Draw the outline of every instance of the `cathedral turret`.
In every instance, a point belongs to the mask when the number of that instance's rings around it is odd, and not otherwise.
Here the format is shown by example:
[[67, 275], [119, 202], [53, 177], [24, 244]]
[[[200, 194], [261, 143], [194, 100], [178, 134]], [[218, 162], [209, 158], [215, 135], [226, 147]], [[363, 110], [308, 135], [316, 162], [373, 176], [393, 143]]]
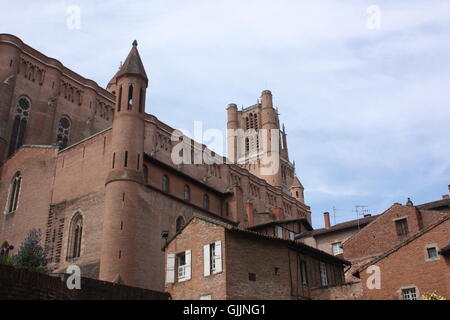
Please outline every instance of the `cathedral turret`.
[[137, 42], [134, 41], [131, 51], [115, 77], [116, 101], [110, 149], [109, 173], [106, 181], [105, 202], [105, 212], [103, 226], [103, 239], [100, 270], [100, 280], [117, 282], [139, 287], [148, 287], [148, 278], [144, 276], [149, 263], [146, 259], [145, 244], [149, 242], [146, 229], [144, 208], [139, 189], [145, 184], [143, 170], [144, 146], [144, 117], [146, 89], [148, 85], [148, 79], [137, 49]]
[[293, 183], [290, 189], [291, 193], [291, 195], [299, 201], [303, 203], [304, 203], [304, 188], [297, 176], [295, 176], [294, 179]]
[[227, 108], [227, 114], [228, 118], [227, 125], [228, 134], [227, 132], [228, 146], [228, 159], [233, 163], [237, 163], [237, 139], [236, 130], [239, 129], [238, 112], [236, 104], [229, 104]]

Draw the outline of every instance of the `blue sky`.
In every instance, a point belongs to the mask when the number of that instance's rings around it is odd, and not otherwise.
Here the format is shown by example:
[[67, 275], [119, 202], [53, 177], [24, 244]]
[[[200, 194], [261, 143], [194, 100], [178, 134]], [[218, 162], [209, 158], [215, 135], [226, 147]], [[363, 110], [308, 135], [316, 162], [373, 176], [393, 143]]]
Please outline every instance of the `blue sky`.
[[[27, 1], [17, 0], [2, 3], [1, 32], [14, 34], [33, 47], [58, 60], [77, 72], [105, 86], [126, 56], [134, 39], [138, 39], [140, 52], [150, 79], [146, 110], [176, 128], [192, 129], [195, 120], [203, 120], [205, 128], [226, 128], [226, 105], [231, 102], [245, 106], [255, 103], [262, 90], [270, 89], [287, 129], [291, 160], [295, 160], [298, 175], [305, 187], [306, 202], [312, 207], [314, 227], [323, 227], [322, 212], [336, 210], [336, 223], [355, 218], [355, 205], [367, 205], [372, 214], [381, 213], [395, 202], [404, 203], [409, 196], [416, 204], [436, 200], [446, 193], [450, 178], [450, 1], [298, 1], [235, 0], [195, 1], [155, 0], [139, 1]], [[81, 29], [68, 29], [67, 7], [75, 5], [81, 9]], [[380, 10], [380, 29], [371, 29], [366, 26], [371, 15], [366, 8], [375, 4]]]

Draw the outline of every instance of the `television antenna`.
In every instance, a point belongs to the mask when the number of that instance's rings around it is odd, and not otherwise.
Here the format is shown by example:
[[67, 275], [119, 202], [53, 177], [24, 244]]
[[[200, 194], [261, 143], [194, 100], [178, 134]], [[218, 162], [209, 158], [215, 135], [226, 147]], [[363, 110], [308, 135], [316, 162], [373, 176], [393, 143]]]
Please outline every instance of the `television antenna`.
[[355, 205], [355, 210], [352, 211], [355, 212], [357, 216], [357, 220], [358, 230], [360, 229], [360, 225], [359, 220], [360, 220], [360, 216], [364, 217], [364, 215], [370, 212], [367, 205]]

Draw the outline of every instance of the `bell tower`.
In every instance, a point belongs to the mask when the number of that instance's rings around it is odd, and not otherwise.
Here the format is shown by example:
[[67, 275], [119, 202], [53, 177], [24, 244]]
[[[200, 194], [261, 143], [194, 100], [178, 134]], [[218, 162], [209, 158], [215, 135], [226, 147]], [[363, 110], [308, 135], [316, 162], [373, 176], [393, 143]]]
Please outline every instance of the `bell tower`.
[[[286, 194], [292, 194], [291, 187], [298, 188], [295, 173], [295, 165], [289, 161], [289, 157], [287, 143], [287, 135], [284, 126], [280, 126], [278, 111], [273, 105], [273, 99], [271, 91], [264, 89], [257, 104], [238, 110], [236, 104], [229, 104], [227, 109], [228, 117], [227, 127], [228, 131], [228, 157], [229, 161], [236, 163], [250, 171], [253, 174], [265, 180], [273, 186], [281, 187]], [[300, 201], [304, 202], [302, 197], [296, 197]], [[245, 132], [242, 136], [237, 131]]]
[[151, 284], [145, 275], [149, 266], [148, 255], [145, 244], [150, 241], [149, 237], [148, 222], [145, 222], [145, 212], [140, 190], [145, 185], [143, 170], [144, 146], [144, 124], [145, 96], [148, 85], [148, 79], [137, 48], [137, 41], [134, 41], [130, 53], [114, 78], [116, 89], [116, 100], [110, 148], [109, 171], [105, 185], [105, 210], [103, 226], [102, 244], [100, 268], [100, 279], [105, 281], [121, 283], [132, 286], [150, 288]]

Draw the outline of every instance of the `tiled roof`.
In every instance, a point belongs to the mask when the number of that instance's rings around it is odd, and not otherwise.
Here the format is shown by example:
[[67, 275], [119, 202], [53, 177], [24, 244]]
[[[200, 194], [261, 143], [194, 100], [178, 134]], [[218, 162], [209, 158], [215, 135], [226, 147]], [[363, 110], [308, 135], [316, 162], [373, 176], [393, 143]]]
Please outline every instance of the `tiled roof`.
[[324, 228], [318, 229], [306, 232], [299, 235], [299, 238], [311, 237], [312, 236], [317, 236], [330, 233], [347, 229], [357, 227], [358, 225], [361, 227], [365, 226], [376, 219], [379, 215], [373, 215], [371, 216], [370, 216], [358, 219], [352, 220], [337, 224], [329, 228], [330, 229]]
[[312, 255], [318, 256], [325, 260], [343, 264], [350, 266], [351, 264], [350, 262], [344, 259], [329, 254], [323, 251], [299, 242], [291, 240], [274, 237], [266, 235], [253, 231], [247, 229], [243, 229], [236, 226], [236, 224], [229, 223], [222, 221], [217, 220], [215, 217], [207, 217], [204, 215], [194, 213], [192, 217], [178, 233], [169, 241], [167, 243], [165, 247], [172, 241], [196, 218], [222, 227], [230, 232], [243, 234], [248, 235], [252, 237], [256, 237], [261, 239], [283, 243], [292, 248], [298, 249], [299, 251], [311, 254]]
[[448, 199], [443, 199], [435, 201], [422, 204], [417, 206], [418, 207], [421, 209], [425, 209], [430, 210], [448, 207], [450, 211], [450, 198]]
[[295, 222], [303, 222], [306, 227], [310, 230], [312, 230], [312, 227], [309, 222], [306, 218], [296, 218], [298, 219], [280, 220], [272, 221], [265, 223], [257, 225], [250, 227], [246, 228], [249, 230], [255, 230], [260, 228], [265, 227], [272, 225], [277, 225]]

